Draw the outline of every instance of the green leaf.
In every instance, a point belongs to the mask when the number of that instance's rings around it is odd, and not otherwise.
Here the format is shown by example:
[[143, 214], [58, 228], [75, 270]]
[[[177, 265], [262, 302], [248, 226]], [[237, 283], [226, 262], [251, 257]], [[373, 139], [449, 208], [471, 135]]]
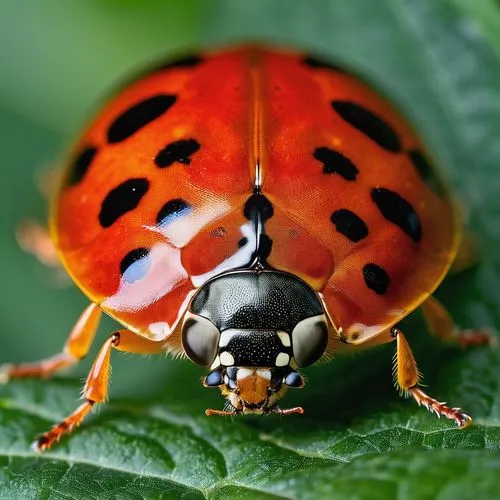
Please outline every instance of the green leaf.
[[[500, 351], [486, 348], [463, 350], [443, 345], [428, 335], [419, 314], [402, 323], [432, 395], [471, 412], [476, 425], [461, 431], [397, 395], [391, 381], [391, 344], [305, 370], [309, 382], [303, 390], [290, 391], [285, 404], [305, 407], [303, 416], [227, 419], [203, 416], [205, 407], [220, 408], [223, 403], [216, 390], [203, 389], [198, 382], [203, 371], [186, 361], [140, 362], [113, 352], [114, 376], [110, 402], [49, 452], [38, 456], [29, 446], [35, 437], [76, 408], [81, 383], [74, 379], [12, 382], [0, 391], [0, 499], [103, 499], [180, 499], [397, 499], [492, 499], [500, 497]], [[478, 17], [459, 0], [369, 0], [293, 2], [286, 0], [217, 0], [203, 3], [202, 37], [212, 44], [249, 40], [273, 41], [323, 52], [361, 72], [401, 107], [420, 132], [463, 202], [470, 226], [482, 245], [482, 260], [476, 268], [447, 279], [437, 294], [463, 327], [500, 326], [500, 252], [500, 205], [498, 172], [500, 116], [500, 68], [494, 30], [486, 32]], [[32, 360], [56, 351], [85, 301], [75, 292], [54, 291], [45, 273], [17, 250], [12, 235], [18, 219], [41, 210], [26, 165], [47, 159], [61, 147], [61, 137], [17, 118], [0, 107], [0, 124], [6, 187], [0, 202], [8, 224], [1, 224], [0, 273], [6, 284], [0, 307], [5, 331], [2, 361]], [[82, 377], [90, 363], [86, 361], [77, 373]], [[118, 8], [121, 2], [106, 2], [107, 8]], [[148, 27], [139, 23], [137, 30], [146, 32]], [[137, 5], [129, 0], [127, 10]]]

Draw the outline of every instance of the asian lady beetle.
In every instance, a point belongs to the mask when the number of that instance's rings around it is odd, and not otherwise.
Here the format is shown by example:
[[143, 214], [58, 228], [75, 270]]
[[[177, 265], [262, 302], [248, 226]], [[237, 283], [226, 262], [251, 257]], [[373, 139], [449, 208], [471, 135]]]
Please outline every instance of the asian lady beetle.
[[[82, 406], [37, 440], [38, 450], [45, 450], [80, 423], [95, 404], [106, 401], [112, 348], [130, 353], [179, 353], [210, 370], [203, 385], [219, 387], [227, 400], [224, 410], [206, 410], [207, 414], [230, 415], [244, 413], [303, 413], [302, 408], [281, 409], [277, 403], [289, 387], [302, 387], [305, 382], [297, 370], [333, 355], [339, 345], [397, 340], [396, 378], [399, 389], [438, 415], [444, 415], [464, 428], [472, 419], [460, 409], [450, 408], [425, 394], [419, 386], [419, 372], [405, 336], [393, 325], [420, 305], [430, 326], [442, 337], [452, 338], [457, 333], [448, 314], [431, 295], [448, 271], [459, 250], [461, 228], [449, 196], [411, 128], [387, 102], [351, 73], [309, 55], [253, 46], [183, 58], [157, 68], [128, 85], [106, 105], [80, 139], [67, 166], [52, 210], [51, 235], [66, 270], [92, 302], [74, 327], [62, 353], [37, 363], [3, 367], [3, 377], [45, 376], [73, 364], [87, 354], [103, 310], [126, 328], [113, 333], [103, 344], [84, 386]], [[486, 333], [459, 337], [465, 342], [490, 339]]]

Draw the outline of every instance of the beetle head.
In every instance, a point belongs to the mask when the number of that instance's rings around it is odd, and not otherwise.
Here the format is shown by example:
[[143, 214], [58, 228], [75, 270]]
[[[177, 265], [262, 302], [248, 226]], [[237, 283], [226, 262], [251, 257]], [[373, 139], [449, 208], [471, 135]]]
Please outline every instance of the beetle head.
[[225, 411], [208, 410], [208, 414], [267, 413], [302, 413], [302, 409], [279, 410], [276, 404], [289, 387], [302, 387], [305, 381], [294, 369], [312, 365], [324, 355], [327, 347], [329, 334], [327, 318], [319, 296], [308, 284], [297, 277], [280, 271], [248, 269], [220, 274], [203, 284], [193, 297], [184, 316], [181, 333], [183, 351], [193, 361], [212, 370], [204, 380], [204, 385], [210, 387], [218, 386], [227, 400]]
[[221, 367], [211, 372], [204, 378], [203, 383], [206, 387], [220, 386], [222, 394], [228, 399], [223, 411], [210, 409], [206, 411], [207, 415], [218, 415], [245, 414], [252, 413], [256, 414], [273, 413], [303, 413], [302, 407], [285, 410], [277, 408], [278, 400], [284, 395], [288, 387], [302, 388], [304, 384], [304, 378], [290, 367], [270, 368], [240, 367], [231, 366], [226, 368]]

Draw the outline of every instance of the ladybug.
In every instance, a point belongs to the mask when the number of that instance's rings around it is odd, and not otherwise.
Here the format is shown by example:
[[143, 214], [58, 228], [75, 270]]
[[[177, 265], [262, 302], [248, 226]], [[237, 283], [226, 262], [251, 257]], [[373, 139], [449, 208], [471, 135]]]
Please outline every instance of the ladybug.
[[460, 428], [469, 424], [472, 418], [459, 408], [451, 408], [427, 395], [419, 385], [420, 374], [408, 343], [396, 323], [420, 306], [431, 329], [442, 338], [455, 338], [463, 344], [489, 341], [485, 332], [458, 332], [446, 310], [431, 295], [467, 244], [461, 244], [461, 226], [452, 199], [411, 127], [385, 99], [348, 70], [305, 53], [255, 46], [245, 46], [181, 58], [156, 67], [127, 85], [106, 104], [78, 141], [66, 165], [51, 211], [51, 236], [65, 269], [91, 301], [71, 332], [62, 353], [37, 363], [4, 366], [2, 377], [47, 376], [85, 357], [93, 340], [102, 310], [124, 326], [105, 341], [93, 364], [83, 390], [83, 404], [69, 416], [38, 439], [37, 450], [47, 449], [81, 422], [94, 406], [107, 400], [111, 350], [135, 353], [169, 353], [183, 356], [208, 369], [203, 385], [219, 388], [227, 400], [223, 410], [207, 409], [207, 415], [304, 413], [301, 407], [283, 408], [278, 404], [287, 389], [305, 386], [300, 369], [332, 356], [344, 345], [374, 344], [396, 340], [395, 372], [397, 388], [437, 415], [453, 419]]

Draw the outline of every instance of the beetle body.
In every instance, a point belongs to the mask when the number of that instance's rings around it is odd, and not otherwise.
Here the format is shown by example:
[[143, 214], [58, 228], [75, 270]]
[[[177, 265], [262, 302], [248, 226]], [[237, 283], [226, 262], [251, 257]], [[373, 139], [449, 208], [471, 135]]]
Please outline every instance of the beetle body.
[[[93, 304], [84, 314], [67, 342], [63, 365], [74, 363], [76, 351], [86, 351], [94, 334], [100, 309], [125, 326], [104, 344], [83, 391], [86, 403], [62, 424], [46, 434], [38, 444], [42, 450], [83, 419], [94, 403], [106, 399], [110, 349], [142, 353], [165, 351], [184, 355], [210, 370], [203, 384], [220, 387], [227, 400], [225, 411], [207, 410], [210, 414], [255, 413], [302, 413], [302, 408], [280, 409], [277, 402], [287, 388], [305, 385], [297, 370], [333, 355], [340, 342], [355, 344], [398, 338], [397, 385], [421, 403], [465, 426], [471, 419], [465, 413], [438, 403], [416, 387], [420, 378], [408, 345], [394, 325], [418, 306], [432, 303], [434, 316], [448, 317], [429, 297], [449, 270], [460, 244], [460, 229], [453, 203], [414, 131], [387, 100], [350, 72], [307, 54], [253, 45], [182, 58], [157, 67], [128, 84], [106, 104], [79, 139], [68, 162], [52, 208], [51, 235], [67, 271]], [[45, 371], [55, 371], [61, 365], [53, 362]]]

